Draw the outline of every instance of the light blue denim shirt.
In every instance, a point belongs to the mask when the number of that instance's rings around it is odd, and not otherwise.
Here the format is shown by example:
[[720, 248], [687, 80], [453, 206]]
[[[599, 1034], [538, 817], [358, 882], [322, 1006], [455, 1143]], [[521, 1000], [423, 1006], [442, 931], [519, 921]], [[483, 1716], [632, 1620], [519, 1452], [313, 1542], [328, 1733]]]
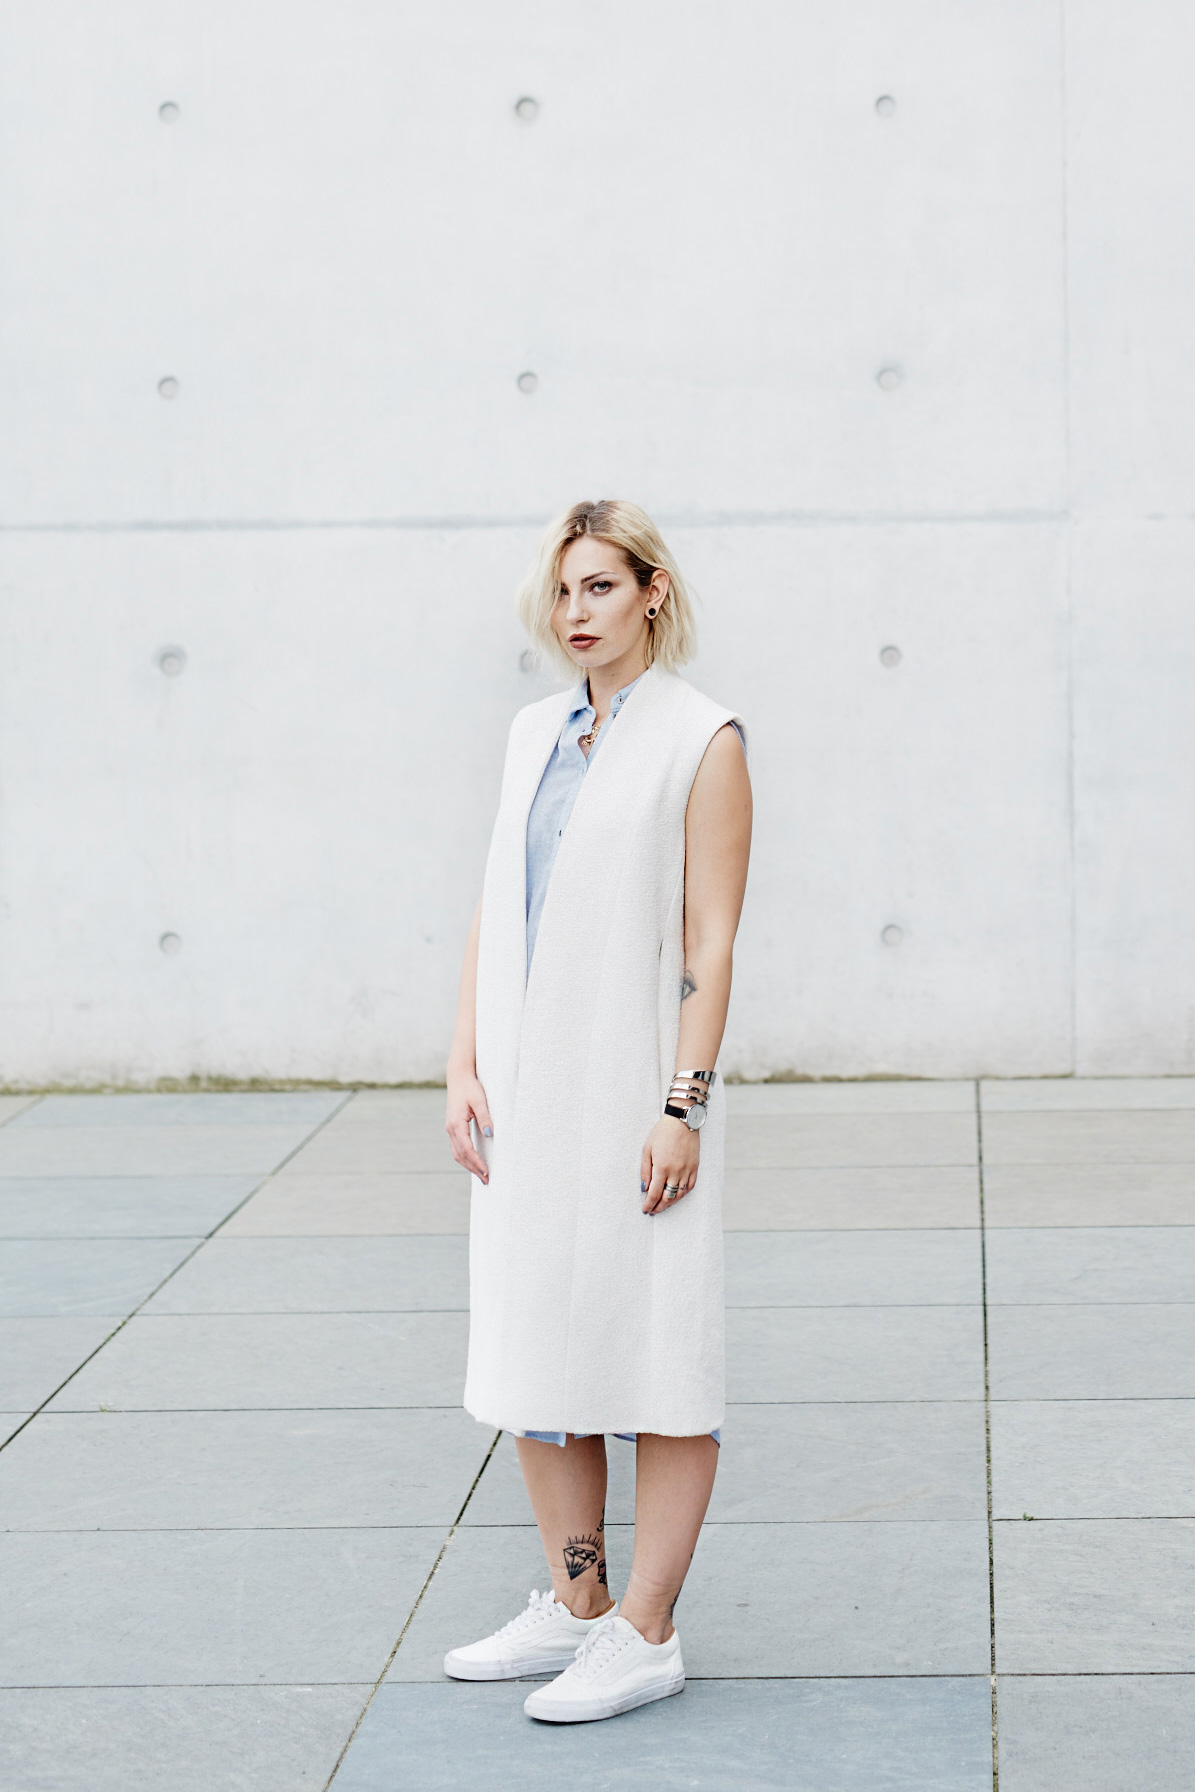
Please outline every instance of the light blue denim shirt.
[[561, 841], [585, 775], [631, 691], [640, 680], [636, 679], [615, 694], [611, 702], [609, 717], [598, 734], [587, 758], [577, 742], [592, 727], [596, 712], [590, 701], [587, 678], [581, 683], [540, 782], [528, 819], [526, 849], [527, 966], [529, 970], [547, 889]]

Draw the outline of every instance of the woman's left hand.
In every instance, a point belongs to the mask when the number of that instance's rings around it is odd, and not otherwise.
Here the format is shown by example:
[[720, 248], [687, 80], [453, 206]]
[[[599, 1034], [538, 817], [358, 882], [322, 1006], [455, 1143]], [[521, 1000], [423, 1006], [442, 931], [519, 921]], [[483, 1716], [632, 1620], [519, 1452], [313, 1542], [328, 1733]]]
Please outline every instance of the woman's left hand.
[[[646, 1141], [641, 1158], [641, 1186], [644, 1193], [643, 1213], [657, 1213], [676, 1206], [693, 1187], [697, 1179], [700, 1150], [699, 1133], [690, 1129], [684, 1122], [669, 1116], [661, 1116]], [[664, 1191], [677, 1188], [676, 1195]]]

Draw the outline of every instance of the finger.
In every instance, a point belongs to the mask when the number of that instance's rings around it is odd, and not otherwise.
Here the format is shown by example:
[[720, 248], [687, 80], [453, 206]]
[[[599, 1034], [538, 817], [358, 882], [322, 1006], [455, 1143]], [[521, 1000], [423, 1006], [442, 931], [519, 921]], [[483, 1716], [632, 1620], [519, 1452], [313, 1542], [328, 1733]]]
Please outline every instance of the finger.
[[451, 1137], [453, 1155], [458, 1164], [480, 1178], [483, 1182], [488, 1180], [488, 1168], [480, 1155], [473, 1146], [471, 1134], [467, 1122], [458, 1122], [454, 1127]]
[[653, 1167], [653, 1175], [649, 1185], [644, 1211], [652, 1213], [657, 1213], [673, 1203], [665, 1200], [665, 1186], [679, 1181], [679, 1173], [657, 1161]]
[[649, 1148], [645, 1146], [641, 1161], [641, 1192], [643, 1196], [642, 1209], [644, 1213], [650, 1213], [652, 1200], [651, 1191], [654, 1173], [654, 1166], [652, 1156]]
[[472, 1112], [477, 1124], [483, 1135], [488, 1138], [493, 1136], [493, 1125], [484, 1094], [479, 1099], [473, 1103]]

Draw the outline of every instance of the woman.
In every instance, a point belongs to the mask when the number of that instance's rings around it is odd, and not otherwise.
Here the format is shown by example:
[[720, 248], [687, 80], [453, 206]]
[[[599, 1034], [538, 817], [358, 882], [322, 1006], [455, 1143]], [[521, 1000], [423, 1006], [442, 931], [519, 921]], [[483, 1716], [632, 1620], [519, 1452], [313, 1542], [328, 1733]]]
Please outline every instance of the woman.
[[[548, 530], [519, 608], [534, 642], [582, 683], [522, 710], [513, 722], [483, 892], [468, 940], [448, 1078], [447, 1129], [456, 1161], [472, 1172], [470, 1348], [464, 1406], [478, 1419], [512, 1431], [554, 1585], [496, 1634], [447, 1654], [445, 1672], [460, 1679], [499, 1679], [557, 1671], [524, 1702], [528, 1715], [557, 1723], [603, 1718], [683, 1689], [684, 1670], [672, 1616], [713, 1488], [724, 1402], [721, 1206], [724, 1100], [713, 1073], [724, 1030], [750, 841], [751, 799], [740, 721], [676, 675], [696, 646], [691, 606], [677, 567], [650, 519], [629, 502], [580, 503]], [[637, 1438], [634, 1559], [621, 1608], [609, 1598], [605, 1556], [606, 1432]]]

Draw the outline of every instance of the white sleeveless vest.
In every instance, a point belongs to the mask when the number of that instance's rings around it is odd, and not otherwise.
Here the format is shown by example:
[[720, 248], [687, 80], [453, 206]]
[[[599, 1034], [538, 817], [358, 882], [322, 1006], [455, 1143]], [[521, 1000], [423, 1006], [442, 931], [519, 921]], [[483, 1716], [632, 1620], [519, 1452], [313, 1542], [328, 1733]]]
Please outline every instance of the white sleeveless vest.
[[646, 1218], [641, 1212], [640, 1156], [674, 1072], [683, 970], [685, 812], [694, 777], [713, 734], [735, 717], [676, 675], [652, 666], [632, 691], [581, 785], [549, 882], [530, 973], [526, 973], [526, 828], [530, 806], [573, 699], [573, 688], [520, 711], [510, 731], [501, 796], [485, 875], [477, 983], [477, 1069], [490, 1106], [495, 1137], [481, 1141], [491, 1182], [473, 1181], [470, 1242], [471, 1320], [465, 1406], [476, 1418], [510, 1430], [633, 1431], [697, 1436], [722, 1424], [724, 1396], [722, 1213], [724, 1098], [716, 1082], [702, 1139], [696, 1188], [673, 1210]]

